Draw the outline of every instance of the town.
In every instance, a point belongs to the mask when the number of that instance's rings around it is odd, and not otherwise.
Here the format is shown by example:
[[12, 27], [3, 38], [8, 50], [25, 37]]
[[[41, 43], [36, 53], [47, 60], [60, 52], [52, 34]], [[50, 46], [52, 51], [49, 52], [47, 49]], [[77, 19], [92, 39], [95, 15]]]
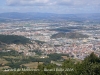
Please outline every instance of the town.
[[[5, 22], [1, 22], [0, 25], [0, 34], [7, 35], [18, 35], [23, 36], [30, 39], [33, 43], [34, 44], [29, 44], [26, 46], [20, 45], [22, 44], [17, 45], [15, 44], [11, 44], [9, 45], [9, 49], [11, 49], [11, 48], [19, 52], [23, 52], [26, 56], [33, 56], [36, 54], [31, 52], [33, 51], [31, 50], [35, 50], [37, 49], [43, 52], [43, 57], [41, 58], [45, 58], [47, 54], [57, 53], [60, 54], [60, 53], [65, 54], [69, 54], [69, 56], [74, 58], [76, 59], [80, 59], [82, 60], [87, 56], [93, 52], [99, 57], [100, 57], [100, 24], [98, 23], [92, 23], [88, 21], [83, 22], [67, 21], [55, 21], [57, 22], [50, 21], [52, 22], [48, 21], [41, 20], [41, 21], [30, 20], [28, 21], [19, 21]], [[77, 36], [77, 33], [84, 35], [86, 35], [89, 37], [80, 37], [80, 36], [76, 38], [71, 38], [63, 37], [62, 35], [58, 35], [58, 37], [52, 38], [52, 36], [60, 33], [65, 33], [66, 35], [70, 33], [73, 33], [73, 36]], [[35, 43], [34, 40], [37, 41], [41, 41], [41, 43], [39, 44]]]

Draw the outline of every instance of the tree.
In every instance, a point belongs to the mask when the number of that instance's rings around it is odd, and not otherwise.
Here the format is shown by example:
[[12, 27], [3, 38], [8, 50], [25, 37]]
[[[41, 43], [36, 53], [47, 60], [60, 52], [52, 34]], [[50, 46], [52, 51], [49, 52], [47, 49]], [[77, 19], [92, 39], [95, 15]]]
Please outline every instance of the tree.
[[86, 57], [82, 63], [83, 64], [81, 64], [77, 67], [80, 69], [77, 69], [77, 73], [81, 74], [82, 75], [100, 75], [100, 58], [98, 57], [93, 53], [92, 53], [87, 57]]

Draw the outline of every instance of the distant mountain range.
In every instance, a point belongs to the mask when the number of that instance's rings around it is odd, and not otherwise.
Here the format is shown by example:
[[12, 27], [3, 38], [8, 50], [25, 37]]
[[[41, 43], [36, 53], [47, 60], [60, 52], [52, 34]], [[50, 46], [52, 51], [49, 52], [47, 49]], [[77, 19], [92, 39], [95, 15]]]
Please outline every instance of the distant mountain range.
[[48, 19], [46, 20], [53, 19], [51, 20], [62, 19], [68, 20], [81, 21], [87, 20], [94, 21], [99, 21], [100, 19], [100, 13], [84, 14], [61, 14], [47, 13], [37, 13], [33, 12], [29, 13], [23, 13], [13, 12], [10, 12], [6, 13], [0, 13], [0, 20], [4, 19], [2, 20], [6, 19], [9, 20], [14, 19], [15, 21], [15, 19], [19, 20], [17, 19], [22, 20], [34, 20], [35, 18], [35, 20]]

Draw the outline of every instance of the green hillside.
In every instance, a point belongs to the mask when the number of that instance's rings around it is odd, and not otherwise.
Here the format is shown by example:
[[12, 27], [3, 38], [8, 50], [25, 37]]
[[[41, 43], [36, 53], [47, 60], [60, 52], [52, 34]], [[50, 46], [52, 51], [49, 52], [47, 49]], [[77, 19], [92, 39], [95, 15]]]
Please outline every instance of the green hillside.
[[[64, 60], [61, 66], [56, 66], [58, 65], [50, 63], [48, 64], [39, 64], [41, 62], [38, 62], [38, 67], [37, 69], [22, 68], [24, 67], [23, 65], [21, 69], [20, 67], [20, 70], [14, 68], [13, 71], [5, 71], [7, 72], [3, 71], [0, 71], [0, 75], [100, 75], [100, 58], [98, 57], [93, 53], [90, 54], [90, 55], [85, 58], [85, 59], [80, 62], [75, 62], [75, 60], [73, 59], [68, 59]], [[17, 67], [12, 63], [14, 62], [13, 60], [11, 64], [10, 62], [10, 66], [12, 66]], [[17, 66], [22, 62], [20, 62], [16, 64]], [[34, 63], [30, 66], [32, 66], [36, 63]], [[10, 60], [12, 60], [11, 58]]]
[[73, 32], [69, 32], [71, 33], [58, 33], [51, 36], [51, 38], [69, 38], [73, 39], [82, 38], [88, 38], [90, 36], [79, 33]]
[[0, 41], [1, 43], [10, 44], [14, 43], [15, 44], [22, 44], [31, 43], [29, 39], [24, 37], [25, 36], [12, 35], [0, 35]]

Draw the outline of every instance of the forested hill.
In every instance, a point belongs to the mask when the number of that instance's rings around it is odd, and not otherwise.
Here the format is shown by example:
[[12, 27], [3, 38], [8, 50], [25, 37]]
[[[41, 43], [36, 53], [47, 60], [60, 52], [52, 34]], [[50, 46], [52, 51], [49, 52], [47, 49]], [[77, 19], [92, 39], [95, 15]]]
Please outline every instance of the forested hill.
[[0, 35], [0, 41], [1, 43], [10, 44], [14, 44], [12, 43], [17, 44], [22, 44], [31, 43], [29, 39], [24, 37], [25, 36], [12, 35]]
[[51, 38], [69, 38], [73, 39], [80, 38], [88, 38], [90, 36], [79, 33], [73, 32], [69, 32], [71, 33], [58, 33], [51, 36]]

